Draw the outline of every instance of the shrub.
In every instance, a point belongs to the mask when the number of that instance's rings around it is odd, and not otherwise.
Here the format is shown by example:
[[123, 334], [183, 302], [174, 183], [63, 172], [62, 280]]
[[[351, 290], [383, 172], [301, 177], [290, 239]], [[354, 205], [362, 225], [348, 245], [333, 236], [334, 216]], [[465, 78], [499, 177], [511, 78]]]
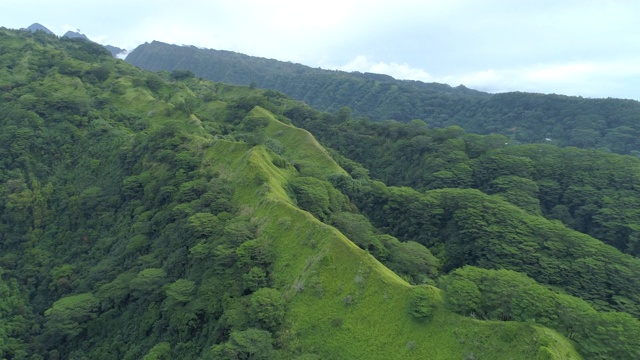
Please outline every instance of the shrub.
[[435, 302], [433, 291], [431, 288], [421, 286], [413, 289], [413, 293], [411, 297], [411, 301], [409, 311], [412, 316], [416, 319], [421, 321], [425, 321], [431, 318], [433, 314], [434, 307], [433, 305]]

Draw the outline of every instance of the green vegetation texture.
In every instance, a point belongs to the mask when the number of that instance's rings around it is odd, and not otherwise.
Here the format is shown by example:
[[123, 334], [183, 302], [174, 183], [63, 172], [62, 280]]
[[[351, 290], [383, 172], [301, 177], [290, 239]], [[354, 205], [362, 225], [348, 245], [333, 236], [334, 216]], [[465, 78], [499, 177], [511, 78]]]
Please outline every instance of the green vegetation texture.
[[[147, 72], [115, 59], [100, 46], [80, 39], [60, 39], [52, 35], [0, 29], [0, 278], [0, 358], [19, 359], [521, 359], [638, 358], [638, 259], [553, 219], [533, 200], [543, 181], [508, 167], [512, 159], [494, 161], [502, 171], [484, 174], [478, 162], [470, 163], [472, 188], [451, 186], [396, 187], [371, 179], [359, 159], [336, 142], [335, 150], [328, 150], [308, 130], [325, 120], [326, 130], [317, 132], [322, 142], [329, 143], [333, 132], [351, 121], [310, 109], [275, 91], [225, 85], [196, 78], [191, 71]], [[467, 136], [455, 128], [441, 131], [434, 143], [458, 146]], [[494, 137], [477, 136], [470, 145], [490, 142]], [[491, 164], [489, 150], [472, 155]], [[397, 129], [421, 128], [419, 121]], [[374, 153], [363, 140], [362, 152]], [[372, 132], [367, 135], [373, 140], [385, 139]], [[355, 124], [344, 132], [360, 132]], [[306, 121], [307, 131], [295, 126]], [[530, 156], [531, 168], [539, 161]], [[601, 178], [616, 179], [608, 173]]]
[[432, 127], [460, 126], [470, 133], [483, 134], [503, 134], [512, 143], [548, 143], [559, 146], [573, 146], [623, 154], [639, 155], [640, 105], [637, 101], [618, 99], [592, 99], [551, 94], [549, 95], [519, 92], [491, 94], [469, 89], [462, 85], [455, 87], [443, 84], [394, 79], [386, 75], [316, 69], [298, 64], [244, 55], [235, 52], [174, 45], [154, 41], [140, 45], [127, 56], [127, 61], [142, 68], [154, 71], [189, 70], [206, 79], [238, 85], [253, 86], [280, 91], [317, 109], [331, 112], [339, 116], [352, 112], [356, 118], [368, 118], [374, 121], [391, 120], [407, 123], [415, 119], [422, 119]]

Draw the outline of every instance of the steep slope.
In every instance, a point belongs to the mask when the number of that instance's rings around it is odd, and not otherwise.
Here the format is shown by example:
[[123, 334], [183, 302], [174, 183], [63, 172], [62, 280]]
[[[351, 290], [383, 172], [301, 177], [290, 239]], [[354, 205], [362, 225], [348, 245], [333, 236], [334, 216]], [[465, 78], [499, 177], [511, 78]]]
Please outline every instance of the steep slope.
[[556, 332], [531, 323], [474, 320], [451, 312], [443, 302], [441, 290], [429, 285], [411, 286], [317, 216], [355, 209], [326, 179], [348, 176], [308, 132], [291, 126], [282, 114], [291, 101], [273, 93], [196, 80], [187, 73], [157, 74], [145, 73], [111, 57], [101, 46], [88, 42], [0, 29], [2, 71], [0, 75], [0, 291], [0, 356], [10, 358], [28, 357], [129, 359], [140, 358], [369, 358], [507, 358], [580, 359], [571, 342]]
[[296, 125], [309, 129], [326, 145], [368, 169], [370, 176], [388, 185], [407, 186], [420, 190], [451, 188], [474, 188], [503, 198], [535, 215], [542, 215], [548, 219], [562, 221], [566, 226], [599, 239], [626, 253], [636, 256], [640, 255], [640, 244], [636, 241], [640, 219], [638, 200], [640, 196], [640, 158], [599, 151], [573, 148], [562, 148], [549, 144], [518, 145], [501, 135], [483, 136], [468, 133], [458, 127], [430, 129], [423, 122], [415, 121], [405, 125], [395, 122], [348, 121], [344, 123], [327, 122], [322, 114], [300, 108], [291, 108], [285, 112]]
[[[362, 358], [377, 359], [400, 358], [446, 358], [471, 357], [506, 358], [512, 357], [571, 358], [577, 356], [556, 333], [536, 326], [513, 323], [485, 322], [454, 316], [443, 307], [439, 289], [426, 287], [433, 313], [427, 322], [417, 320], [410, 315], [412, 294], [418, 289], [409, 285], [339, 233], [293, 205], [284, 188], [289, 177], [301, 176], [290, 168], [283, 170], [273, 164], [273, 154], [260, 148], [253, 148], [247, 153], [240, 147], [236, 153], [215, 148], [226, 148], [228, 144], [220, 143], [210, 152], [218, 161], [232, 168], [240, 165], [240, 170], [222, 172], [231, 174], [233, 182], [241, 182], [250, 186], [236, 193], [253, 208], [258, 222], [262, 224], [261, 237], [270, 241], [278, 255], [274, 267], [275, 281], [290, 300], [289, 305], [290, 336], [296, 337], [300, 347], [323, 358]], [[287, 149], [293, 136], [287, 133], [300, 131], [271, 119], [271, 125], [286, 133], [280, 135]], [[515, 341], [506, 346], [509, 350], [497, 344], [508, 342], [512, 336], [538, 339], [533, 341]], [[269, 173], [268, 180], [260, 184], [260, 173]], [[254, 193], [264, 193], [265, 198], [255, 197]], [[297, 157], [289, 155], [288, 159], [295, 163]]]
[[242, 85], [254, 84], [258, 87], [277, 90], [323, 111], [337, 112], [344, 106], [350, 107], [337, 114], [339, 118], [353, 111], [354, 117], [367, 117], [375, 121], [389, 119], [405, 122], [420, 118], [433, 127], [460, 126], [469, 132], [480, 134], [500, 133], [508, 137], [510, 142], [533, 143], [550, 143], [557, 145], [599, 149], [624, 154], [639, 155], [640, 105], [637, 101], [617, 99], [587, 99], [580, 97], [526, 93], [487, 94], [460, 86], [455, 88], [442, 84], [397, 80], [385, 75], [353, 73], [315, 69], [301, 65], [254, 57], [232, 52], [166, 44], [156, 41], [139, 46], [127, 56], [127, 61], [147, 70], [189, 70], [206, 79]]

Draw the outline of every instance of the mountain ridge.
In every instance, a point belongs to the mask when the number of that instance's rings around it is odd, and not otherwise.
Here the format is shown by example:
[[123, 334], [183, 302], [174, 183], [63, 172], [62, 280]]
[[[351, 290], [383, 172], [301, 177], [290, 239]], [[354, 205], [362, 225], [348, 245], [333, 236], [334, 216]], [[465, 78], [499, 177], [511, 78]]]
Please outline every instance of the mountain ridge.
[[191, 46], [178, 46], [155, 41], [139, 46], [127, 56], [126, 61], [145, 69], [155, 71], [188, 70], [199, 76], [210, 80], [277, 90], [320, 110], [345, 115], [377, 121], [392, 120], [403, 122], [419, 119], [434, 127], [460, 126], [468, 132], [480, 134], [498, 133], [507, 136], [512, 143], [550, 143], [561, 146], [573, 146], [640, 156], [640, 124], [640, 102], [634, 100], [614, 99], [589, 99], [572, 96], [516, 92], [491, 94], [469, 89], [463, 86], [453, 88], [449, 85], [405, 80], [396, 80], [386, 75], [353, 73], [318, 69], [302, 65], [251, 56], [223, 50], [201, 49]]
[[[130, 52], [131, 58], [127, 60], [135, 65], [137, 54], [133, 55], [136, 50], [142, 48], [149, 46], [153, 47], [158, 46], [165, 48], [180, 48], [200, 51], [211, 54], [224, 56], [232, 60], [242, 62], [247, 62], [255, 59], [265, 64], [269, 65], [257, 68], [253, 65], [245, 64], [247, 72], [254, 71], [256, 76], [263, 75], [267, 75], [270, 69], [288, 67], [294, 68], [294, 72], [299, 75], [304, 73], [317, 71], [324, 72], [332, 72], [342, 74], [347, 74], [367, 80], [384, 81], [392, 81], [401, 83], [414, 85], [423, 89], [429, 89], [433, 91], [450, 91], [454, 92], [458, 91], [467, 92], [471, 94], [485, 95], [489, 95], [489, 93], [484, 92], [467, 88], [463, 85], [453, 87], [447, 84], [434, 82], [429, 83], [417, 80], [400, 80], [386, 74], [353, 71], [333, 70], [317, 68], [297, 63], [270, 58], [253, 56], [234, 51], [228, 50], [206, 48], [202, 48], [190, 45], [176, 45], [154, 40], [140, 45]], [[231, 82], [235, 85], [250, 85], [252, 82]], [[194, 56], [194, 52], [184, 56]], [[151, 70], [164, 70], [166, 69], [149, 69]], [[257, 79], [250, 79], [254, 81]]]
[[[323, 81], [322, 86], [331, 86], [331, 82], [323, 79], [324, 74], [333, 74], [337, 76], [352, 76], [358, 80], [358, 84], [353, 86], [362, 86], [382, 81], [390, 81], [396, 86], [401, 86], [415, 91], [420, 90], [436, 94], [445, 93], [451, 93], [482, 96], [489, 96], [489, 94], [463, 87], [452, 87], [446, 84], [434, 83], [426, 83], [410, 80], [397, 80], [388, 75], [367, 73], [351, 72], [313, 68], [305, 65], [265, 58], [255, 57], [227, 50], [203, 49], [192, 46], [183, 46], [173, 45], [157, 41], [140, 45], [131, 51], [125, 60], [133, 64], [153, 71], [166, 70], [191, 70], [197, 75], [210, 80], [230, 83], [237, 85], [249, 85], [255, 82], [259, 87], [275, 89], [287, 93], [280, 85], [284, 82], [290, 81], [291, 76], [299, 77], [304, 75], [305, 79]], [[315, 106], [316, 102], [303, 90], [297, 95], [287, 94]], [[172, 52], [177, 53], [177, 58], [165, 56]], [[151, 58], [156, 59], [155, 65], [148, 62]], [[323, 110], [337, 110], [338, 106], [332, 108]], [[196, 62], [192, 65], [187, 65], [192, 61]], [[144, 65], [145, 60], [149, 66]]]
[[[106, 48], [112, 55], [114, 57], [124, 57], [127, 53], [125, 49], [110, 45], [106, 45], [100, 44]], [[53, 32], [49, 30], [49, 29], [38, 23], [34, 23], [25, 29], [23, 29], [32, 32], [41, 31], [49, 35], [58, 36]], [[61, 36], [68, 38], [78, 38], [89, 41], [94, 42], [85, 35], [78, 31], [72, 31], [70, 30]]]
[[[534, 198], [539, 190], [553, 199], [554, 183], [528, 180], [536, 158], [516, 155], [539, 149], [516, 147], [512, 155], [501, 136], [466, 135], [460, 128], [430, 129], [421, 120], [406, 124], [355, 120], [347, 113], [321, 113], [276, 91], [208, 82], [187, 71], [148, 72], [112, 58], [102, 47], [92, 42], [0, 29], [1, 49], [0, 93], [0, 291], [11, 296], [0, 297], [0, 355], [5, 357], [114, 358], [292, 359], [485, 358], [569, 359], [592, 358], [638, 358], [640, 323], [628, 313], [601, 310], [638, 308], [639, 293], [623, 285], [638, 279], [639, 260], [537, 213]], [[385, 170], [385, 161], [410, 161], [416, 155], [442, 168], [437, 177], [444, 186], [456, 178], [445, 173], [461, 170], [478, 189], [444, 187], [433, 191], [388, 186], [367, 176], [367, 169], [343, 155], [367, 154], [369, 142], [405, 149], [392, 159], [379, 156], [375, 165]], [[362, 148], [328, 149], [315, 136], [334, 137], [337, 144], [357, 132]], [[592, 177], [598, 187], [620, 174], [606, 168]], [[586, 187], [571, 189], [577, 201], [594, 192]], [[617, 231], [617, 213], [607, 213], [611, 230]], [[298, 128], [295, 124], [326, 128], [325, 132]], [[427, 159], [442, 153], [446, 161]], [[614, 186], [604, 195], [621, 194]], [[614, 161], [632, 158], [609, 154]]]
[[[13, 296], [0, 299], [1, 355], [9, 357], [45, 356], [107, 358], [141, 358], [161, 355], [167, 358], [235, 358], [239, 353], [261, 358], [284, 357], [362, 358], [425, 357], [437, 347], [437, 357], [464, 356], [469, 353], [497, 356], [490, 344], [504, 344], [512, 354], [535, 354], [549, 345], [555, 359], [565, 355], [580, 359], [572, 344], [556, 332], [526, 323], [481, 322], [448, 312], [432, 287], [422, 305], [434, 307], [432, 323], [417, 321], [406, 311], [415, 289], [334, 228], [296, 205], [312, 206], [316, 191], [320, 191], [319, 212], [346, 206], [345, 199], [322, 178], [331, 174], [347, 175], [307, 131], [286, 124], [254, 101], [277, 111], [276, 102], [289, 102], [283, 98], [256, 98], [262, 91], [210, 83], [191, 78], [161, 78], [110, 58], [98, 44], [0, 30], [5, 62], [23, 58], [35, 66], [15, 67], [1, 78], [0, 152], [2, 156], [0, 179], [0, 263], [2, 270], [0, 288]], [[500, 334], [538, 335], [540, 340], [514, 343]], [[459, 344], [457, 339], [486, 337], [487, 345]], [[451, 320], [465, 325], [462, 332], [442, 331]], [[393, 336], [383, 327], [373, 334], [370, 329], [381, 323], [395, 330]], [[41, 265], [31, 264], [34, 257], [17, 254], [40, 254]], [[260, 348], [247, 347], [246, 340], [260, 344]], [[20, 82], [24, 75], [33, 77], [33, 81]], [[5, 306], [7, 300], [21, 306]]]

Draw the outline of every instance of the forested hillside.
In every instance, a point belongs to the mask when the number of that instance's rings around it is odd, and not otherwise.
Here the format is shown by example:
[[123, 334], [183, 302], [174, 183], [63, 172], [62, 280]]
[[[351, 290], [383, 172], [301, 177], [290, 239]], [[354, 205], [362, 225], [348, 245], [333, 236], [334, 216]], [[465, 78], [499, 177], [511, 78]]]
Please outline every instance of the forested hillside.
[[191, 71], [147, 72], [114, 58], [101, 46], [84, 40], [0, 29], [0, 316], [0, 358], [17, 359], [609, 359], [640, 359], [640, 275], [634, 206], [637, 158], [550, 146], [509, 146], [501, 135], [470, 135], [459, 128], [429, 129], [422, 121], [373, 123], [317, 111], [274, 91], [220, 84], [196, 78]]
[[499, 135], [481, 136], [467, 133], [460, 127], [429, 129], [422, 120], [404, 124], [389, 121], [380, 123], [358, 120], [350, 120], [340, 123], [334, 116], [318, 113], [304, 106], [288, 109], [286, 114], [296, 125], [309, 129], [325, 144], [364, 166], [372, 177], [390, 185], [407, 186], [420, 190], [452, 188], [475, 188], [508, 201], [534, 215], [542, 215], [551, 220], [559, 220], [572, 229], [588, 234], [634, 256], [640, 255], [640, 202], [640, 158], [625, 156], [593, 150], [559, 147], [547, 144], [513, 145], [507, 137]]
[[404, 121], [429, 116], [429, 120], [439, 121], [450, 116], [469, 103], [491, 96], [489, 94], [468, 89], [462, 86], [454, 88], [444, 84], [396, 80], [389, 76], [380, 74], [324, 70], [293, 63], [249, 56], [235, 52], [165, 44], [160, 41], [140, 45], [128, 55], [126, 61], [144, 69], [155, 71], [166, 70], [188, 70], [205, 79], [239, 85], [253, 85], [262, 88], [280, 91], [295, 99], [302, 101], [317, 109], [334, 112], [345, 106], [351, 107], [355, 115], [368, 117], [374, 120], [393, 119]]
[[375, 121], [390, 119], [403, 122], [419, 119], [427, 122], [430, 127], [460, 126], [470, 133], [483, 134], [497, 133], [507, 136], [511, 142], [528, 143], [550, 143], [555, 145], [597, 149], [623, 154], [640, 155], [640, 105], [637, 101], [617, 99], [588, 99], [577, 97], [523, 93], [490, 94], [468, 89], [463, 86], [453, 87], [443, 84], [396, 80], [386, 75], [354, 73], [316, 69], [301, 65], [248, 56], [232, 52], [166, 44], [155, 41], [140, 46], [128, 55], [127, 61], [142, 68], [152, 70], [189, 70], [206, 79], [240, 85], [254, 84], [258, 87], [277, 90], [320, 110], [332, 112], [352, 112], [355, 118], [366, 117]]

